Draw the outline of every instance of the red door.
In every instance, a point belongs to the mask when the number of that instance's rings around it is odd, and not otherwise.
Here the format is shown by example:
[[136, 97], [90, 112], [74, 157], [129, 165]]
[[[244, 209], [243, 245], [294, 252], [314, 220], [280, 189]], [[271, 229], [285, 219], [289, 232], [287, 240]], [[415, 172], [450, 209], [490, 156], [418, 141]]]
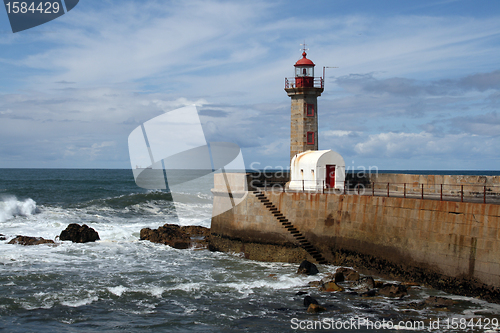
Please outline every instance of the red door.
[[335, 165], [326, 165], [326, 181], [325, 181], [327, 189], [328, 188], [335, 188]]

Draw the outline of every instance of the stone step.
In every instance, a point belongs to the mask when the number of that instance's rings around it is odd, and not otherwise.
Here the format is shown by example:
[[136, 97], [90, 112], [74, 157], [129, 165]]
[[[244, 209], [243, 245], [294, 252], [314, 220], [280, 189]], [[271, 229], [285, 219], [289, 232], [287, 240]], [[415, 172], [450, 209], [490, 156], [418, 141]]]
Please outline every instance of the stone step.
[[289, 230], [291, 234], [296, 234], [301, 232], [298, 231], [291, 231]]

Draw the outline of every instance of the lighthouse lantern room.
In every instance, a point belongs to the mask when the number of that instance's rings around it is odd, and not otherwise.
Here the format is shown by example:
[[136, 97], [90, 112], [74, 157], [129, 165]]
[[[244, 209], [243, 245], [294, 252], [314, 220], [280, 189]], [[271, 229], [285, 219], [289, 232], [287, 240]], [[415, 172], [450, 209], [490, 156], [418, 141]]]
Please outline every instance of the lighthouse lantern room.
[[306, 58], [306, 54], [305, 50], [302, 54], [303, 58], [296, 62], [295, 67], [295, 83], [297, 87], [313, 87], [314, 81], [314, 68], [315, 64], [310, 60]]

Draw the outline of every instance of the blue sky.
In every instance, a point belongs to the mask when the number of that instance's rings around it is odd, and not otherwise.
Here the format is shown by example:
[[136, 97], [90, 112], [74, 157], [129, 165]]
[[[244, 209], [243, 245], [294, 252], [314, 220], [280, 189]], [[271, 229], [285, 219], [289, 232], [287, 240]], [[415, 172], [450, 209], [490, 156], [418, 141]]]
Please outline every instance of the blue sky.
[[500, 1], [254, 1], [140, 1], [82, 0], [71, 12], [49, 23], [15, 34], [11, 32], [5, 9], [0, 11], [0, 167], [49, 168], [130, 168], [127, 139], [133, 129], [153, 117], [185, 105], [197, 104], [209, 141], [232, 141], [240, 145], [247, 165], [287, 167], [289, 162], [290, 101], [284, 90], [284, 78], [293, 76], [293, 65], [300, 57], [300, 45], [305, 40], [309, 48], [308, 57], [316, 63], [317, 77], [323, 66], [337, 66], [327, 70], [325, 90], [319, 99], [320, 149], [333, 149], [342, 154], [348, 166], [375, 166], [381, 169], [500, 170]]

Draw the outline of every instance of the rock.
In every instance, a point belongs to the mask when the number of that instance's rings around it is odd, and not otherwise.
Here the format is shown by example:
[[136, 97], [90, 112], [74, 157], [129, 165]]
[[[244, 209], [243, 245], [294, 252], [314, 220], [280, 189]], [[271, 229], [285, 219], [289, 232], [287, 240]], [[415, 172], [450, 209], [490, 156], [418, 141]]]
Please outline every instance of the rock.
[[324, 283], [320, 288], [320, 291], [332, 292], [337, 291], [344, 291], [344, 288], [343, 288], [332, 281]]
[[32, 245], [49, 244], [55, 244], [54, 240], [49, 240], [39, 237], [21, 236], [17, 236], [17, 237], [8, 242], [8, 244]]
[[298, 296], [304, 295], [309, 293], [304, 291], [299, 291], [295, 294]]
[[368, 276], [369, 277], [364, 277], [357, 281], [351, 283], [351, 287], [355, 289], [359, 292], [366, 292], [374, 288], [375, 284], [374, 280], [373, 278]]
[[425, 301], [421, 302], [412, 302], [407, 304], [407, 307], [413, 309], [417, 310], [421, 310], [425, 308], [426, 304], [425, 305]]
[[0, 234], [0, 241], [5, 241], [6, 239], [6, 237], [2, 234]]
[[415, 282], [406, 282], [402, 283], [402, 284], [408, 287], [416, 287], [420, 286], [420, 284]]
[[379, 290], [379, 294], [389, 297], [398, 297], [398, 298], [408, 295], [406, 286], [393, 284], [386, 284], [381, 288]]
[[314, 287], [319, 287], [324, 283], [321, 281], [312, 281], [308, 283], [309, 286]]
[[305, 307], [309, 307], [310, 304], [317, 304], [318, 306], [319, 302], [318, 304], [317, 300], [310, 296], [306, 296], [303, 301], [303, 303]]
[[378, 280], [374, 280], [374, 288], [382, 288], [384, 284], [384, 282]]
[[356, 281], [360, 279], [360, 276], [358, 272], [350, 268], [344, 267], [339, 267], [336, 271], [336, 273], [343, 273], [344, 279], [346, 281]]
[[69, 225], [66, 229], [62, 231], [59, 237], [60, 240], [63, 241], [69, 240], [75, 243], [95, 242], [96, 240], [100, 240], [98, 233], [94, 229], [89, 227], [85, 224], [81, 226], [78, 224], [74, 223]]
[[179, 249], [186, 249], [192, 247], [206, 247], [208, 243], [208, 239], [210, 234], [210, 229], [198, 226], [180, 226], [173, 224], [167, 224], [157, 229], [143, 228], [140, 232], [140, 240], [148, 240], [155, 243], [159, 243], [171, 246], [171, 247]]
[[360, 293], [359, 295], [362, 297], [373, 297], [378, 295], [377, 291], [374, 289], [364, 292]]
[[424, 302], [426, 305], [430, 305], [438, 308], [441, 307], [448, 307], [453, 305], [456, 303], [451, 299], [441, 297], [431, 296], [424, 300]]
[[317, 269], [316, 265], [306, 260], [304, 260], [300, 265], [298, 269], [297, 274], [315, 275], [319, 273], [318, 269]]
[[307, 310], [308, 313], [318, 313], [326, 311], [326, 308], [323, 307], [317, 304], [310, 304]]
[[343, 272], [338, 272], [334, 273], [333, 279], [335, 283], [337, 283], [345, 281], [345, 278]]

